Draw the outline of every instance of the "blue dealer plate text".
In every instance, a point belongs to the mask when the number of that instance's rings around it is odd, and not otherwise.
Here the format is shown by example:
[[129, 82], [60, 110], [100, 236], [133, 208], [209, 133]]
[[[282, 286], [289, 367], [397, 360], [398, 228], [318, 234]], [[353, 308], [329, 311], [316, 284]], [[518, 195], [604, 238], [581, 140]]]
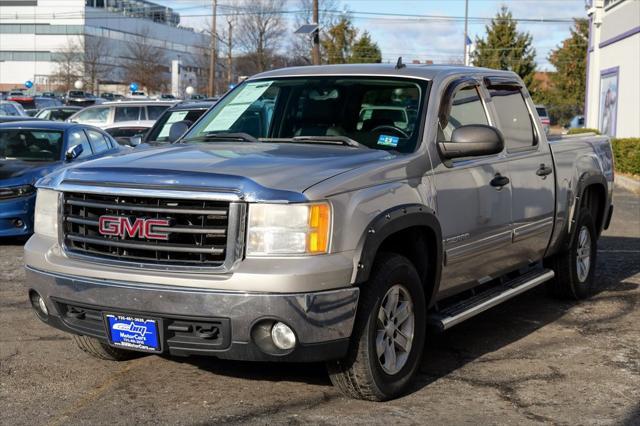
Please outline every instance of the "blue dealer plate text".
[[113, 345], [122, 347], [127, 349], [147, 351], [159, 351], [160, 347], [159, 343], [157, 322], [152, 319], [145, 319], [133, 316], [113, 314], [106, 314], [107, 323], [108, 325], [110, 338]]

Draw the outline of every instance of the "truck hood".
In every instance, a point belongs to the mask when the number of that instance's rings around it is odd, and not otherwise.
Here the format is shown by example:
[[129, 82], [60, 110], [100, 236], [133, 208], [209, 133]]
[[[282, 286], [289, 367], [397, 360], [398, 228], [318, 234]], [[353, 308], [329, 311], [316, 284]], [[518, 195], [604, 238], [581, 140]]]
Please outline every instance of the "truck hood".
[[[324, 180], [369, 163], [389, 160], [397, 155], [386, 151], [350, 148], [342, 146], [283, 143], [238, 143], [215, 142], [207, 144], [176, 145], [141, 150], [91, 161], [65, 170], [57, 178], [48, 180], [67, 183], [176, 189], [182, 188], [199, 189], [206, 191], [224, 190], [236, 192], [241, 198], [257, 200], [281, 200], [298, 201], [306, 199], [301, 194], [310, 187]], [[44, 186], [52, 185], [52, 182], [40, 182]]]

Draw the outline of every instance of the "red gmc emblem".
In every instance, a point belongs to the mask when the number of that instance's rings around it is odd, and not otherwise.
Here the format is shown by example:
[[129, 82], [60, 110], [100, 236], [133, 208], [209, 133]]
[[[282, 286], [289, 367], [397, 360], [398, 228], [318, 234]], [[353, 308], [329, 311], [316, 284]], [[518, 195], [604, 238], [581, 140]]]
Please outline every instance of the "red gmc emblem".
[[103, 235], [118, 236], [122, 238], [126, 236], [133, 238], [137, 237], [141, 238], [163, 240], [168, 240], [168, 233], [155, 230], [155, 226], [170, 226], [170, 221], [165, 219], [155, 219], [135, 218], [132, 223], [131, 218], [124, 216], [111, 216], [105, 215], [99, 217], [99, 233]]

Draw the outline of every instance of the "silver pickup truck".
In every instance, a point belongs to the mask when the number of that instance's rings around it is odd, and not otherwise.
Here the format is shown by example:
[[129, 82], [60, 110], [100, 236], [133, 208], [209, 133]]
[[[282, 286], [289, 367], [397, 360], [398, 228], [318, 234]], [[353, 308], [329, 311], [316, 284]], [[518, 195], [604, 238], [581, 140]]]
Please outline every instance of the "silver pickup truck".
[[[427, 330], [445, 330], [543, 282], [554, 295], [584, 299], [593, 289], [597, 239], [612, 217], [613, 157], [607, 137], [589, 135], [548, 141], [529, 94], [516, 74], [488, 69], [444, 66], [405, 66], [401, 64], [329, 66], [281, 69], [254, 76], [227, 94], [175, 144], [95, 160], [49, 175], [38, 182], [35, 233], [25, 246], [27, 292], [38, 317], [47, 324], [73, 334], [79, 348], [101, 359], [124, 360], [139, 352], [213, 356], [233, 360], [326, 362], [332, 381], [346, 396], [383, 401], [405, 392], [421, 361]], [[176, 132], [188, 124], [177, 121]]]

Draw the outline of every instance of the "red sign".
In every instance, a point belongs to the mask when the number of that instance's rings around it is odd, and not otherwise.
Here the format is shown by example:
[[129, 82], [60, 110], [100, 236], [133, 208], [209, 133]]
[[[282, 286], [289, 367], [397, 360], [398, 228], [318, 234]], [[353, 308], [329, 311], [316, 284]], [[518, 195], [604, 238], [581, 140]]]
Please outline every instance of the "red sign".
[[137, 237], [147, 239], [168, 240], [169, 234], [155, 229], [156, 226], [170, 226], [170, 221], [165, 219], [157, 219], [135, 218], [132, 223], [131, 218], [123, 216], [110, 216], [106, 215], [99, 218], [99, 233], [103, 235], [118, 236], [122, 238], [126, 236], [133, 238]]

